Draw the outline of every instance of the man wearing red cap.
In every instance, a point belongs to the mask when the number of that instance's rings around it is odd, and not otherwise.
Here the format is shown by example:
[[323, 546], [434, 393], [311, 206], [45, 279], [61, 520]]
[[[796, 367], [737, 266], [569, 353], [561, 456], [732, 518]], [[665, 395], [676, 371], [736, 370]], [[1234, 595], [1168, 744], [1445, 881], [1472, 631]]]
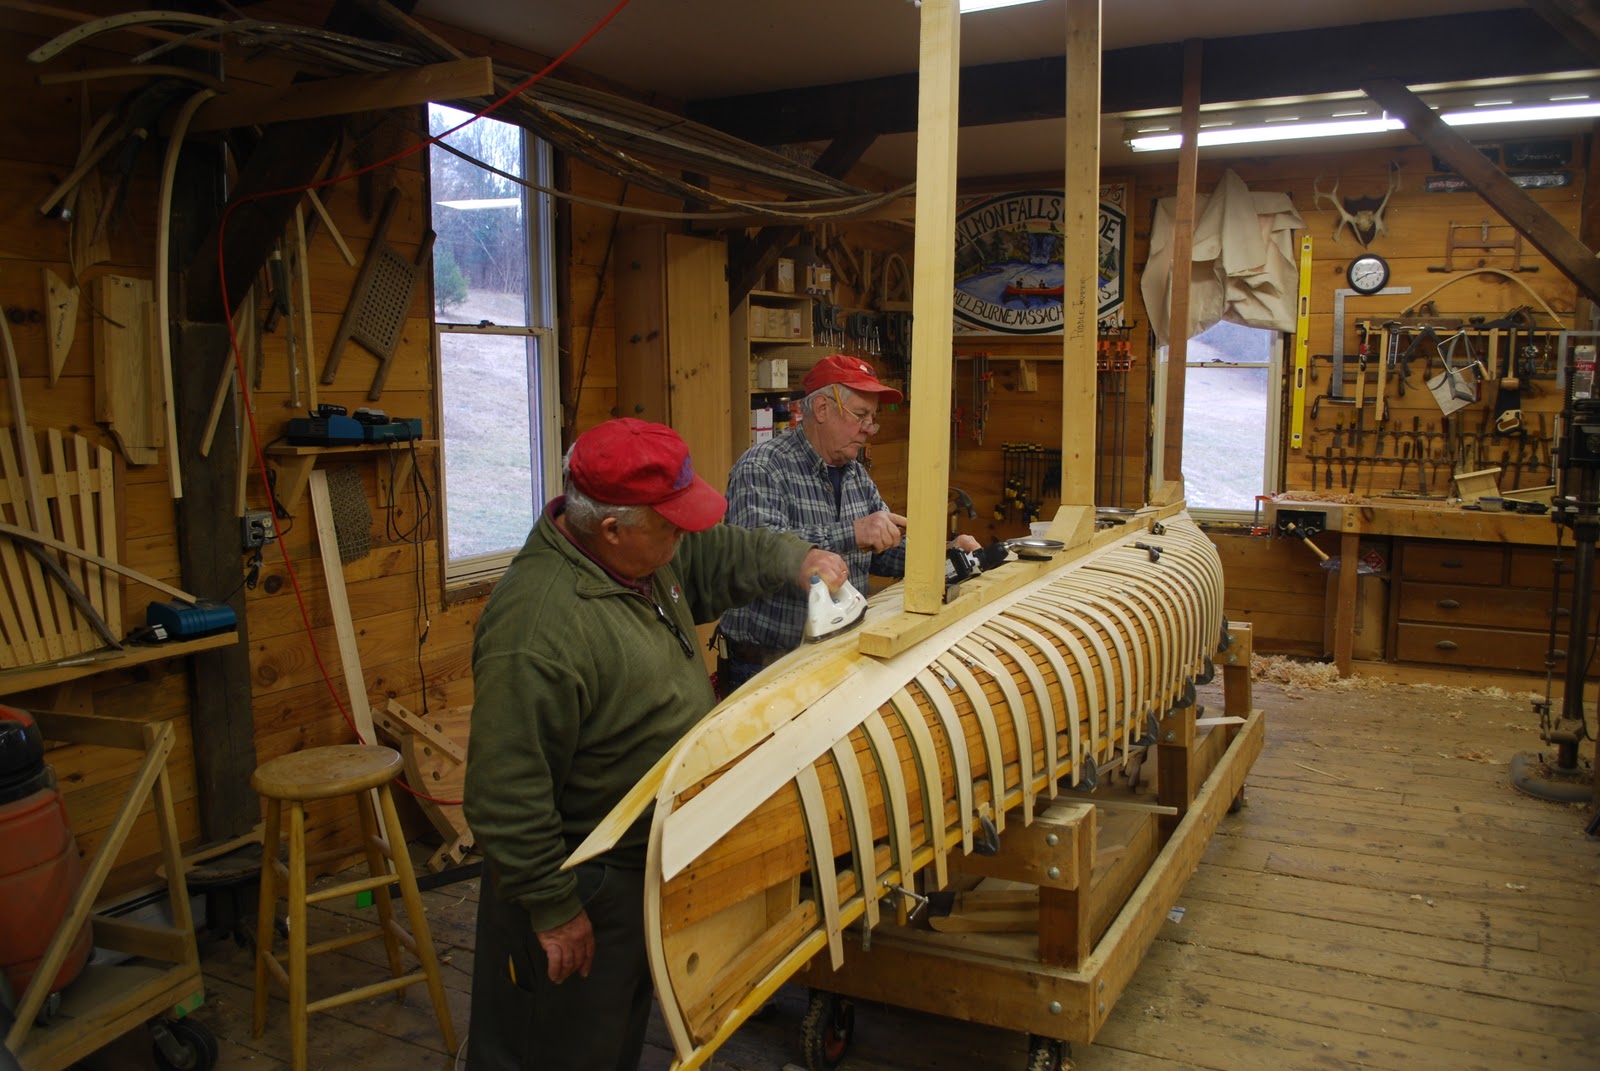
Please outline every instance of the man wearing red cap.
[[847, 574], [842, 559], [791, 534], [722, 526], [727, 501], [697, 475], [682, 438], [665, 425], [618, 418], [579, 435], [566, 457], [564, 495], [551, 501], [485, 607], [473, 648], [474, 701], [463, 809], [485, 863], [478, 910], [468, 1068], [633, 1069], [639, 1063], [652, 993], [643, 933], [643, 872], [649, 822], [638, 823], [606, 854], [563, 873], [561, 863], [645, 774], [716, 703], [693, 628], [732, 607], [792, 584], [802, 591], [814, 573], [836, 588]]
[[[728, 479], [729, 524], [791, 532], [816, 546], [839, 553], [848, 564], [851, 584], [865, 592], [869, 575], [904, 576], [903, 533], [907, 519], [889, 510], [859, 456], [878, 427], [879, 407], [902, 402], [901, 392], [880, 382], [871, 364], [855, 356], [836, 354], [821, 359], [803, 379], [802, 419], [798, 427], [750, 449], [735, 462]], [[803, 592], [782, 590], [723, 615], [720, 624], [722, 652], [718, 668], [718, 689], [724, 696], [802, 642], [807, 602]], [[950, 544], [965, 550], [978, 550], [977, 540], [963, 534]]]

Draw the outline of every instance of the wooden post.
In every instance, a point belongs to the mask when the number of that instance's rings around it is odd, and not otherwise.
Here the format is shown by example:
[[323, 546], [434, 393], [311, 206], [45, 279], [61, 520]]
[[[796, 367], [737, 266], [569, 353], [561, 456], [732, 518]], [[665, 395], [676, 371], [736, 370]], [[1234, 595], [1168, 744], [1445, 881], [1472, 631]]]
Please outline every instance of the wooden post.
[[1098, 842], [1096, 812], [1091, 808], [1071, 840], [1076, 850], [1076, 884], [1071, 890], [1042, 884], [1039, 889], [1039, 960], [1044, 964], [1077, 970], [1094, 951], [1093, 912], [1093, 871]]
[[[1242, 624], [1230, 621], [1227, 628], [1234, 641], [1228, 650], [1221, 655], [1224, 693], [1224, 711], [1225, 715], [1248, 718], [1253, 708], [1253, 693], [1250, 674], [1253, 655], [1253, 630], [1251, 624]], [[1229, 731], [1230, 740], [1237, 733]]]
[[1161, 465], [1152, 478], [1153, 488], [1182, 477], [1182, 433], [1185, 391], [1187, 346], [1197, 174], [1202, 44], [1197, 38], [1185, 41], [1183, 104], [1181, 123], [1182, 139], [1176, 197], [1168, 331], [1166, 402], [1163, 419], [1167, 432]]
[[1335, 663], [1340, 678], [1351, 676], [1353, 656], [1353, 639], [1358, 582], [1360, 532], [1352, 527], [1341, 534], [1334, 642]]
[[1064, 176], [1063, 233], [1064, 288], [1061, 501], [1064, 506], [1095, 504], [1095, 459], [1098, 436], [1095, 401], [1098, 310], [1100, 118], [1100, 0], [1068, 0], [1066, 27], [1066, 151]]
[[[215, 441], [207, 457], [200, 448], [222, 371], [234, 361], [226, 322], [200, 313], [191, 302], [191, 276], [173, 290], [182, 303], [173, 339], [172, 362], [175, 439], [168, 447], [186, 474], [183, 497], [176, 502], [177, 546], [185, 588], [226, 602], [235, 612], [238, 642], [188, 659], [192, 738], [201, 830], [208, 841], [222, 841], [245, 834], [261, 820], [260, 799], [248, 783], [257, 762], [252, 696], [249, 629], [245, 592], [240, 588], [239, 497], [236, 485], [241, 449], [237, 436], [227, 433]], [[175, 265], [190, 258], [214, 273], [217, 256], [215, 227], [227, 182], [221, 149], [201, 150], [198, 146], [183, 154], [175, 172], [169, 253]], [[238, 401], [225, 402], [218, 419], [225, 428], [243, 420]], [[236, 294], [250, 289], [254, 266], [241, 277], [229, 276], [229, 285]], [[244, 319], [255, 322], [249, 309]]]
[[1177, 815], [1161, 814], [1160, 819], [1163, 843], [1176, 828], [1194, 800], [1201, 779], [1196, 777], [1193, 760], [1197, 732], [1195, 705], [1173, 710], [1160, 722], [1157, 749], [1157, 795], [1159, 804], [1177, 809]]
[[951, 303], [954, 285], [954, 229], [959, 66], [959, 12], [956, 0], [923, 0], [921, 14], [916, 213], [915, 218], [913, 316], [910, 455], [926, 460], [910, 469], [907, 492], [907, 515], [913, 539], [906, 563], [903, 608], [914, 613], [935, 614], [943, 607], [945, 565], [942, 542], [932, 534], [944, 529], [949, 470], [948, 409], [953, 367]]

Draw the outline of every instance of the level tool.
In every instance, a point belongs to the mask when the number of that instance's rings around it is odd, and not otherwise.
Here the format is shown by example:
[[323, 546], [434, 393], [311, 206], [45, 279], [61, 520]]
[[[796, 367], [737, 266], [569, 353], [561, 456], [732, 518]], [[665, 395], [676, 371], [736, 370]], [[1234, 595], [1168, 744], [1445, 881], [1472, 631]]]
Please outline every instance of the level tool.
[[1302, 234], [1300, 249], [1296, 334], [1293, 372], [1293, 399], [1291, 409], [1291, 449], [1301, 449], [1305, 419], [1304, 400], [1309, 358], [1309, 304], [1312, 258], [1312, 237]]

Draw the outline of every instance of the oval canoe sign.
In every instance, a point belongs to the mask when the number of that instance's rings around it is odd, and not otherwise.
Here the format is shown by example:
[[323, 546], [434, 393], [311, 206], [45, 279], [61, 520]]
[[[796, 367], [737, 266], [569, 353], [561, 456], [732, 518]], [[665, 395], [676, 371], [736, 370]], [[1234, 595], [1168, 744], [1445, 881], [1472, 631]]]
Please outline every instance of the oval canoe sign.
[[[1062, 331], [1064, 314], [1063, 222], [1064, 198], [1061, 190], [1029, 190], [985, 199], [961, 209], [956, 219], [954, 314], [954, 333], [1048, 334]], [[1124, 186], [1101, 187], [1097, 321], [1113, 318], [1122, 306], [1126, 216], [1122, 202]]]

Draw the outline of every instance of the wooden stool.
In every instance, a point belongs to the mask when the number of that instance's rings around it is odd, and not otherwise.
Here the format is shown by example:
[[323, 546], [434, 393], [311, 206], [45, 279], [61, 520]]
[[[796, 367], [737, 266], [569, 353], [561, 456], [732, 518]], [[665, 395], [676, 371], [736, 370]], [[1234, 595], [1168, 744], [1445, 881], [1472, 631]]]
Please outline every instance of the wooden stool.
[[[314, 748], [273, 759], [257, 768], [251, 779], [252, 788], [266, 800], [255, 969], [253, 1035], [260, 1038], [265, 1028], [269, 974], [289, 993], [292, 1069], [302, 1071], [307, 1067], [307, 1015], [396, 990], [402, 999], [407, 986], [425, 981], [449, 1052], [454, 1053], [456, 1042], [428, 925], [389, 786], [401, 769], [401, 755], [386, 746], [338, 745]], [[363, 830], [369, 877], [308, 893], [304, 803], [354, 794]], [[381, 936], [385, 944], [392, 978], [311, 1002], [307, 995], [307, 959], [312, 955], [337, 950]], [[371, 890], [381, 925], [307, 946], [307, 905]], [[282, 879], [288, 907], [288, 959], [273, 953], [278, 881]], [[411, 926], [410, 934], [394, 922], [389, 884], [398, 883]], [[287, 865], [278, 861], [282, 803], [288, 802], [289, 849]], [[402, 943], [420, 960], [420, 970], [403, 974]], [[374, 798], [384, 821], [380, 832]]]

